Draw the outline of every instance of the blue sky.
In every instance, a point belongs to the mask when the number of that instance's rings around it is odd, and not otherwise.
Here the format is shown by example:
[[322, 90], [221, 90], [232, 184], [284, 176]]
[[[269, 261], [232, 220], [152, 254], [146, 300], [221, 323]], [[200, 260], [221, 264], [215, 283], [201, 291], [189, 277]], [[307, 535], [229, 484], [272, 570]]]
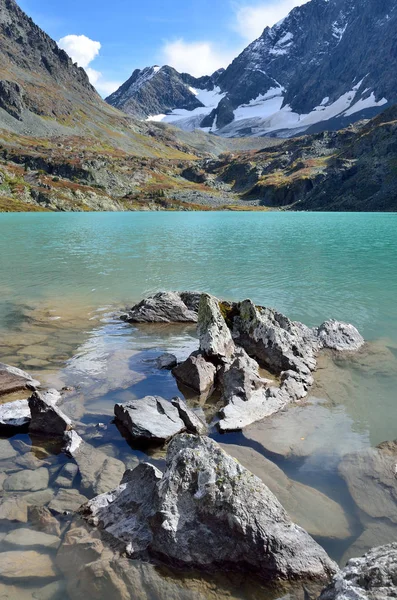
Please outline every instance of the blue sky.
[[283, 17], [296, 5], [303, 4], [306, 0], [175, 0], [170, 1], [154, 0], [105, 0], [21, 0], [17, 0], [22, 9], [69, 53], [73, 59], [86, 69], [92, 81], [102, 95], [106, 95], [115, 89], [129, 77], [134, 69], [154, 64], [170, 64], [181, 71], [186, 71], [197, 76], [211, 73], [221, 66], [225, 66], [250, 42], [260, 35], [265, 26], [273, 24]]

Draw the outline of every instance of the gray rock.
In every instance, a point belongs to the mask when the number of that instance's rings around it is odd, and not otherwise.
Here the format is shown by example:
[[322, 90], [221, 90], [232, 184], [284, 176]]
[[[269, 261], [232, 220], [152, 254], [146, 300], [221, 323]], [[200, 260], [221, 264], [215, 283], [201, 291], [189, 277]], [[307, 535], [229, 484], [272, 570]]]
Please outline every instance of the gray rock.
[[134, 558], [151, 557], [164, 562], [189, 568], [226, 570], [247, 569], [268, 581], [315, 578], [325, 581], [337, 571], [337, 567], [320, 546], [301, 528], [293, 524], [277, 499], [260, 480], [222, 450], [218, 444], [206, 437], [182, 435], [173, 439], [168, 447], [166, 469], [163, 475], [151, 465], [141, 464], [129, 475], [128, 481], [112, 492], [98, 497], [88, 503], [83, 510], [87, 518], [125, 545], [127, 553]]
[[77, 464], [70, 462], [63, 466], [57, 477], [55, 481], [55, 485], [59, 487], [64, 488], [72, 487], [74, 479], [78, 473], [79, 469]]
[[162, 370], [171, 370], [175, 367], [177, 366], [177, 359], [175, 355], [169, 353], [165, 353], [163, 354], [157, 358], [156, 363], [158, 368]]
[[214, 359], [217, 361], [229, 361], [235, 350], [235, 347], [230, 330], [227, 325], [221, 313], [218, 300], [214, 297], [207, 294], [202, 294], [200, 300], [198, 318], [199, 352], [206, 357]]
[[339, 467], [340, 472], [345, 481], [354, 500], [361, 510], [372, 517], [379, 518], [387, 518], [397, 524], [397, 440], [393, 442], [386, 442], [375, 448], [370, 448], [366, 450], [349, 454], [343, 457]]
[[87, 502], [88, 498], [80, 493], [74, 489], [64, 489], [60, 488], [54, 497], [49, 504], [48, 507], [53, 513], [60, 515], [72, 513], [77, 512], [81, 506]]
[[50, 395], [34, 392], [29, 399], [29, 405], [31, 412], [31, 421], [29, 427], [30, 432], [43, 435], [48, 435], [52, 437], [62, 437], [66, 431], [72, 430], [73, 426], [72, 421], [58, 408], [53, 403], [54, 398]]
[[89, 495], [103, 493], [113, 489], [120, 483], [126, 467], [122, 461], [109, 456], [82, 440], [80, 436], [74, 431], [70, 431], [65, 434], [65, 446], [64, 451], [76, 461], [80, 472], [82, 489]]
[[176, 407], [178, 411], [180, 417], [185, 425], [188, 432], [200, 435], [206, 435], [208, 431], [208, 427], [206, 423], [202, 421], [202, 419], [198, 417], [194, 411], [188, 408], [187, 404], [180, 398], [176, 397], [171, 400], [172, 405]]
[[195, 309], [200, 295], [194, 293], [164, 292], [160, 292], [143, 300], [129, 310], [125, 320], [132, 323], [158, 323], [197, 322], [197, 310]]
[[0, 362], [0, 396], [11, 393], [29, 389], [33, 389], [40, 386], [40, 383], [32, 378], [29, 374], [22, 370]]
[[20, 121], [22, 121], [22, 114], [25, 107], [22, 87], [16, 82], [4, 80], [0, 80], [0, 107], [6, 110], [11, 116]]
[[174, 368], [172, 372], [177, 381], [184, 385], [201, 394], [209, 393], [214, 385], [216, 373], [216, 368], [212, 363], [207, 361], [199, 352], [195, 352], [190, 355], [188, 359]]
[[317, 331], [317, 336], [322, 347], [339, 351], [358, 351], [365, 343], [363, 338], [358, 331], [353, 325], [333, 320], [328, 320], [319, 327]]
[[309, 389], [314, 382], [314, 378], [306, 374], [302, 375], [297, 372], [289, 370], [281, 373], [281, 382], [280, 389], [284, 392], [290, 397], [291, 401], [297, 401], [306, 397], [308, 393]]
[[397, 542], [389, 545], [379, 547], [373, 549], [361, 558], [351, 559], [345, 568], [334, 576], [332, 583], [321, 593], [320, 600], [389, 600], [397, 598]]
[[0, 439], [0, 461], [16, 457], [18, 454], [9, 441], [4, 439]]
[[12, 402], [8, 402], [0, 405], [0, 430], [15, 429], [15, 430], [27, 428], [31, 419], [31, 415], [28, 400], [17, 400]]
[[233, 318], [233, 336], [236, 343], [244, 348], [250, 356], [255, 357], [262, 366], [277, 374], [290, 370], [309, 375], [316, 368], [316, 352], [318, 345], [313, 331], [301, 323], [292, 321], [280, 313], [272, 309], [257, 307], [249, 300], [245, 300], [238, 305], [238, 315]]
[[8, 476], [3, 485], [4, 490], [9, 491], [30, 491], [34, 492], [46, 489], [48, 487], [49, 479], [49, 474], [48, 469], [43, 467], [33, 470], [27, 470], [19, 471]]
[[221, 432], [225, 432], [239, 431], [255, 422], [260, 421], [277, 413], [285, 407], [290, 401], [288, 394], [276, 387], [270, 387], [264, 390], [262, 389], [253, 392], [249, 400], [245, 400], [238, 396], [232, 396], [229, 400], [227, 405], [219, 411], [220, 418], [218, 425]]
[[164, 442], [185, 429], [185, 425], [180, 417], [177, 409], [168, 401], [158, 396], [147, 396], [146, 398], [131, 401], [125, 404], [116, 404], [114, 408], [115, 416], [124, 426], [132, 437], [137, 440], [143, 440], [153, 442]]
[[40, 532], [25, 528], [21, 528], [19, 529], [15, 529], [7, 534], [3, 541], [9, 545], [28, 548], [39, 547], [47, 549], [57, 549], [61, 541], [58, 536], [52, 535], [46, 533]]

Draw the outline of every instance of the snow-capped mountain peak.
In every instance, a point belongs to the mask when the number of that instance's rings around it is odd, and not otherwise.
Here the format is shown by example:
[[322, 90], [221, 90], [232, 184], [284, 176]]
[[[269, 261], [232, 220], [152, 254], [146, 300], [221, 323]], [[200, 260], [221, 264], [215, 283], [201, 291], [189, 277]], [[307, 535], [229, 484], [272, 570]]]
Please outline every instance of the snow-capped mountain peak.
[[373, 116], [389, 103], [397, 102], [395, 34], [397, 30], [397, 0], [312, 0], [292, 10], [289, 15], [271, 28], [265, 28], [261, 36], [247, 47], [226, 69], [211, 76], [195, 79], [186, 74], [180, 74], [170, 67], [163, 67], [154, 73], [154, 67], [134, 73], [131, 79], [110, 98], [109, 102], [140, 117], [166, 121], [185, 129], [201, 128], [224, 136], [269, 135], [289, 136], [303, 131], [338, 128], [360, 118]]

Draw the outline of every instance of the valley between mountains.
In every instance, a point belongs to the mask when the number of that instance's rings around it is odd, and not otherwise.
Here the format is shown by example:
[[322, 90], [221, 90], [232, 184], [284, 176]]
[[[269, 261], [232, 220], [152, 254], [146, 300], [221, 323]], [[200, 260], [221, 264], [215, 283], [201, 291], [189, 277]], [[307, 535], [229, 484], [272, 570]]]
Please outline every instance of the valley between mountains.
[[[283, 22], [267, 30], [226, 69], [198, 80], [167, 67], [139, 71], [104, 103], [90, 83], [85, 72], [11, 0], [0, 1], [0, 211], [219, 210], [259, 210], [394, 211], [397, 206], [397, 148], [395, 140], [397, 87], [389, 76], [395, 62], [385, 59], [385, 54], [395, 55], [390, 40], [395, 11], [391, 2], [378, 3], [367, 0], [359, 17], [351, 0], [315, 0], [293, 10]], [[358, 27], [373, 27], [372, 35], [385, 40], [379, 51], [385, 68], [374, 71], [369, 55], [351, 51], [349, 85], [337, 69], [329, 82], [329, 72], [341, 52], [354, 38], [359, 45]], [[312, 126], [277, 131], [241, 120], [241, 105], [261, 104], [262, 122], [270, 101], [275, 114], [322, 114], [322, 120], [305, 119]], [[348, 87], [356, 87], [346, 105], [330, 121], [327, 107], [339, 102]], [[189, 126], [177, 119], [158, 119], [148, 116], [160, 112], [174, 113], [180, 109], [189, 114]], [[281, 104], [275, 108], [271, 92], [277, 72], [284, 77], [278, 87], [283, 89]], [[320, 34], [313, 35], [319, 21], [332, 32], [319, 50]], [[296, 33], [306, 26], [312, 43]], [[213, 107], [203, 116], [203, 99]], [[292, 77], [293, 66], [299, 63], [301, 71]], [[321, 78], [324, 84], [321, 90], [313, 91]], [[304, 102], [303, 97], [312, 99], [313, 107]], [[262, 64], [267, 65], [268, 73], [263, 74]], [[195, 113], [193, 129], [190, 112]], [[305, 83], [299, 90], [297, 79]], [[362, 69], [369, 71], [363, 80]]]

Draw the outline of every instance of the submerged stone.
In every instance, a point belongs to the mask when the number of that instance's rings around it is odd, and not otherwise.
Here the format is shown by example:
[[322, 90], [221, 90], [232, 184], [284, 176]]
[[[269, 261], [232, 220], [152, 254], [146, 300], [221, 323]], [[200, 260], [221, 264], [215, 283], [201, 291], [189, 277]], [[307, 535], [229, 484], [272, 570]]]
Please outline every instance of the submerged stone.
[[87, 502], [87, 497], [79, 493], [78, 490], [68, 488], [64, 489], [60, 488], [49, 504], [48, 507], [52, 512], [58, 515], [73, 513], [78, 511], [81, 506]]
[[370, 448], [344, 456], [339, 467], [339, 471], [346, 482], [353, 499], [363, 512], [375, 518], [386, 518], [397, 524], [397, 440], [393, 442], [386, 442], [375, 448]]
[[157, 367], [162, 370], [171, 370], [175, 367], [177, 366], [177, 360], [176, 356], [170, 353], [165, 353], [161, 355], [156, 359], [156, 361]]
[[94, 494], [103, 493], [115, 488], [120, 482], [126, 467], [122, 461], [107, 455], [88, 443], [83, 441], [81, 437], [74, 431], [70, 431], [65, 434], [65, 439], [66, 443], [64, 451], [76, 461], [81, 477], [81, 486], [89, 495]]
[[41, 467], [34, 470], [27, 470], [19, 471], [8, 476], [3, 485], [4, 490], [9, 491], [30, 491], [34, 492], [48, 488], [49, 478], [49, 474], [48, 469], [44, 467]]
[[50, 556], [46, 554], [42, 554], [32, 550], [28, 551], [12, 551], [0, 553], [0, 577], [5, 580], [32, 582], [36, 580], [50, 579], [57, 578], [57, 573], [54, 564]]
[[3, 542], [9, 545], [28, 548], [35, 547], [41, 547], [47, 549], [57, 549], [59, 546], [61, 541], [58, 536], [52, 535], [46, 533], [40, 532], [25, 528], [19, 528], [21, 529], [16, 529], [8, 533], [4, 539]]
[[341, 505], [336, 502], [318, 490], [288, 478], [286, 474], [275, 464], [251, 448], [227, 444], [222, 444], [222, 448], [253, 473], [258, 476], [277, 498], [286, 510], [293, 521], [305, 529], [311, 536], [335, 539], [348, 539], [352, 534], [347, 517]]

